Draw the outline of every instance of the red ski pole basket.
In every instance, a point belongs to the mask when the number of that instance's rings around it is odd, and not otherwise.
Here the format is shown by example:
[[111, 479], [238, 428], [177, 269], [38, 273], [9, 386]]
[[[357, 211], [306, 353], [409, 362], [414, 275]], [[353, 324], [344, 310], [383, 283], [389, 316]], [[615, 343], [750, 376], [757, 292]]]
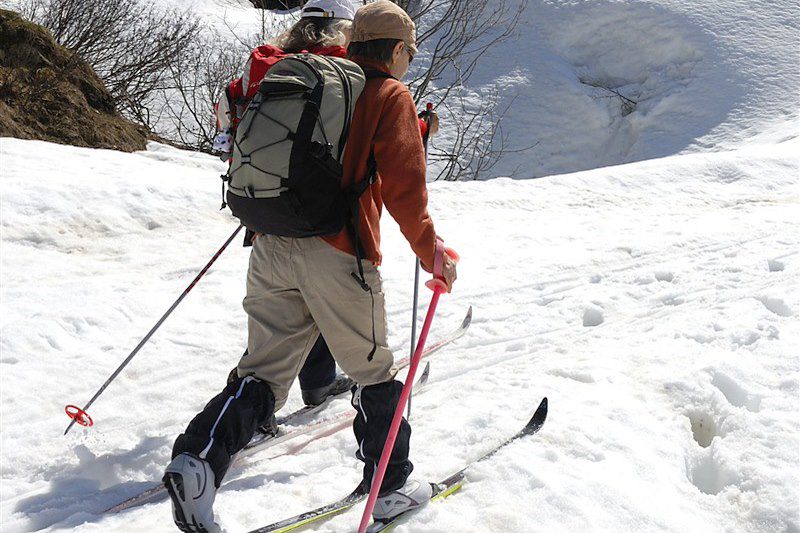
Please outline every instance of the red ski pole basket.
[[93, 421], [89, 415], [82, 409], [74, 405], [66, 405], [65, 410], [66, 414], [77, 423], [82, 426], [86, 427], [90, 427], [93, 425]]

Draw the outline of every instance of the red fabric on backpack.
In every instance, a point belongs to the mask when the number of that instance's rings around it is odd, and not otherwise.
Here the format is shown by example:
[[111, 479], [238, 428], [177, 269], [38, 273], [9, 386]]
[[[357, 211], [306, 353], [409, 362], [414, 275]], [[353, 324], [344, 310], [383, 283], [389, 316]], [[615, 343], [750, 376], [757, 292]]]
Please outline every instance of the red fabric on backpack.
[[[260, 82], [272, 66], [289, 54], [278, 48], [268, 44], [264, 44], [253, 50], [248, 61], [245, 66], [245, 75], [236, 79], [228, 85], [226, 90], [227, 102], [228, 106], [222, 110], [219, 101], [214, 107], [218, 118], [217, 123], [218, 130], [222, 129], [219, 117], [220, 111], [229, 115], [229, 121], [233, 129], [238, 125], [240, 114], [237, 109], [242, 110], [257, 92]], [[313, 54], [345, 58], [347, 54], [346, 48], [339, 46], [332, 46], [328, 47], [314, 47], [308, 51]], [[428, 126], [424, 119], [419, 120], [421, 136], [425, 136], [428, 130]], [[244, 81], [245, 77], [248, 81], [247, 92], [244, 91]]]
[[[236, 110], [242, 110], [257, 92], [261, 81], [272, 66], [289, 54], [278, 48], [268, 44], [264, 44], [253, 50], [245, 66], [243, 76], [235, 80], [228, 85], [226, 92], [228, 103], [227, 111], [230, 115], [230, 122], [235, 129], [241, 113]], [[319, 55], [346, 58], [346, 49], [340, 46], [332, 46], [330, 47], [315, 47], [308, 50], [308, 52]], [[220, 121], [218, 117], [218, 129], [220, 126]]]

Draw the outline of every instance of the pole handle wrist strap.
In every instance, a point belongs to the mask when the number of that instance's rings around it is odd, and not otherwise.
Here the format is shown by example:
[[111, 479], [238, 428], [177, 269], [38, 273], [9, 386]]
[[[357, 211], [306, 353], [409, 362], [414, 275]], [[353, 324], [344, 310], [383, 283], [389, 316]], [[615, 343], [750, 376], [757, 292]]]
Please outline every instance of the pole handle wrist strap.
[[433, 273], [433, 279], [427, 281], [425, 285], [430, 289], [435, 291], [437, 287], [443, 288], [446, 293], [447, 289], [447, 285], [444, 279], [443, 272], [444, 255], [447, 254], [453, 261], [458, 262], [459, 258], [458, 254], [452, 249], [444, 246], [444, 241], [438, 236], [436, 236], [435, 248], [432, 275]]

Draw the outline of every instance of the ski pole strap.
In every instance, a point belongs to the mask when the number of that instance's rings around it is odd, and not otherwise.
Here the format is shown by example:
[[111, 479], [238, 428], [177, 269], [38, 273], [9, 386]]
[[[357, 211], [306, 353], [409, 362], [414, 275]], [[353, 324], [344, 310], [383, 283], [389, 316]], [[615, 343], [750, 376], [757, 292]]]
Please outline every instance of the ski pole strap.
[[425, 284], [429, 289], [434, 290], [438, 287], [447, 290], [446, 282], [444, 280], [443, 272], [444, 254], [447, 253], [444, 245], [444, 241], [437, 235], [435, 244], [434, 261], [432, 268], [433, 279], [427, 281]]
[[448, 289], [443, 273], [443, 266], [445, 253], [453, 262], [458, 263], [460, 259], [459, 255], [451, 248], [444, 246], [444, 241], [437, 235], [436, 239], [433, 269], [433, 279], [427, 281], [426, 286], [430, 289], [435, 291], [439, 287], [446, 293]]
[[434, 260], [433, 270], [433, 274], [435, 278], [443, 278], [443, 259], [445, 251], [444, 246], [444, 242], [441, 238], [437, 236], [436, 238]]

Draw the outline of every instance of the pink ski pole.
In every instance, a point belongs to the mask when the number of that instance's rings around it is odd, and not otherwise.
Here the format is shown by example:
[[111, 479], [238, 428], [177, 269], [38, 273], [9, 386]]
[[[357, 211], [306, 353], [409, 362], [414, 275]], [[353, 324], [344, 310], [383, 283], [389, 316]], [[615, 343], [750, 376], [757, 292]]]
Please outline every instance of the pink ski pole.
[[457, 262], [459, 256], [450, 249], [445, 249], [441, 240], [437, 238], [437, 265], [434, 265], [434, 278], [425, 284], [434, 291], [413, 357], [410, 362], [408, 374], [399, 399], [379, 462], [377, 470], [374, 474], [368, 500], [359, 526], [358, 533], [365, 533], [371, 517], [397, 436], [405, 407], [410, 395], [415, 376], [438, 303], [441, 294], [447, 290], [447, 286], [441, 278], [441, 266], [443, 254], [446, 253]]

